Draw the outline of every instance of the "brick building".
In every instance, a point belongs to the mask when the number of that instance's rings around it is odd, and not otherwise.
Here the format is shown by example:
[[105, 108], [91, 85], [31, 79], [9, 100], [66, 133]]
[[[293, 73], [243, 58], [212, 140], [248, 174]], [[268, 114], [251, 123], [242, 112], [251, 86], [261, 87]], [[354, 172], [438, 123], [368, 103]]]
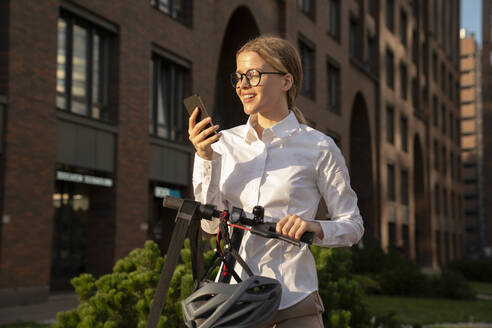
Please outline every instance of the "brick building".
[[242, 42], [256, 35], [266, 33], [281, 35], [297, 46], [303, 59], [304, 81], [298, 103], [312, 126], [333, 137], [344, 153], [366, 228], [363, 246], [397, 247], [424, 267], [434, 270], [442, 263], [463, 255], [463, 187], [460, 181], [459, 130], [459, 1], [333, 0], [229, 0], [150, 0], [146, 1], [12, 0], [0, 2], [0, 104], [3, 124], [1, 156], [0, 305], [35, 301], [46, 297], [50, 290], [67, 289], [69, 278], [82, 272], [100, 274], [110, 271], [113, 263], [149, 238], [157, 239], [165, 252], [172, 227], [171, 214], [160, 207], [163, 194], [190, 197], [190, 176], [193, 151], [187, 140], [182, 98], [194, 92], [200, 94], [222, 129], [243, 123], [246, 119], [227, 78], [234, 69], [234, 52]]
[[[492, 0], [483, 0], [482, 5], [482, 64], [482, 99], [483, 129], [484, 133], [483, 140], [483, 149], [484, 177], [483, 188], [487, 191], [492, 189], [492, 136], [490, 132], [492, 128], [492, 37]], [[484, 251], [488, 256], [492, 256], [492, 195], [488, 192], [484, 192]]]
[[467, 242], [467, 253], [471, 256], [476, 256], [483, 253], [484, 245], [483, 188], [483, 147], [482, 143], [483, 137], [482, 124], [480, 50], [476, 41], [474, 34], [468, 34], [463, 28], [460, 32], [461, 64], [460, 63], [461, 82], [461, 140], [463, 171], [464, 193], [465, 203], [464, 208], [466, 220]]

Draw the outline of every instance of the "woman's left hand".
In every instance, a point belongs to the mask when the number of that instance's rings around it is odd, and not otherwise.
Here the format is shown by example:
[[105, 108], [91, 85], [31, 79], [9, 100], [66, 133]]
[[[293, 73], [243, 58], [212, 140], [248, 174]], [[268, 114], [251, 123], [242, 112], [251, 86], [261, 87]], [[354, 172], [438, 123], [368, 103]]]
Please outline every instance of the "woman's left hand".
[[319, 222], [313, 221], [307, 221], [296, 215], [290, 215], [288, 214], [276, 224], [276, 232], [294, 239], [299, 240], [304, 233], [309, 231], [314, 233], [317, 238], [323, 239], [323, 231]]

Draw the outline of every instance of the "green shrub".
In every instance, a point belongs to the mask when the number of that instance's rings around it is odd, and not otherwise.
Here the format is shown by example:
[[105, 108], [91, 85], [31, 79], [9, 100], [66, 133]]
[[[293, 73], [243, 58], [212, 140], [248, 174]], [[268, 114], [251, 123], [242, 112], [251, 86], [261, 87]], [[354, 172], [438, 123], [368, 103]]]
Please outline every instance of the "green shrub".
[[[113, 272], [96, 279], [91, 274], [83, 274], [71, 280], [81, 303], [76, 309], [58, 314], [55, 328], [127, 328], [144, 328], [164, 261], [160, 254], [159, 246], [151, 241], [147, 241], [144, 248], [134, 250], [125, 258], [120, 260], [115, 264]], [[370, 326], [370, 316], [362, 302], [363, 289], [350, 273], [351, 265], [351, 251], [344, 249], [328, 249], [313, 246], [312, 251], [316, 259], [319, 281], [319, 289], [325, 308], [324, 320], [326, 326], [335, 328], [366, 327]], [[174, 328], [185, 327], [183, 322], [180, 301], [193, 292], [193, 280], [191, 268], [191, 256], [188, 239], [181, 251], [182, 262], [178, 264], [174, 272], [163, 311], [161, 315], [158, 327]], [[205, 265], [209, 267], [214, 252], [210, 250], [204, 253]], [[210, 276], [215, 277], [218, 267]]]
[[354, 274], [353, 276], [356, 281], [360, 284], [364, 291], [368, 294], [378, 294], [382, 293], [382, 289], [380, 283], [370, 275], [366, 274]]
[[466, 259], [454, 261], [448, 264], [446, 268], [453, 271], [461, 273], [467, 280], [485, 282], [492, 282], [492, 258], [481, 258], [479, 259]]
[[483, 264], [483, 262], [477, 261], [458, 261], [445, 268], [440, 275], [429, 277], [422, 273], [418, 265], [402, 257], [396, 251], [391, 250], [387, 253], [378, 248], [364, 249], [355, 251], [353, 258], [353, 272], [357, 273], [356, 278], [367, 293], [381, 293], [389, 295], [410, 296], [430, 296], [450, 298], [469, 299], [474, 298], [473, 290], [468, 285], [462, 275], [454, 270], [457, 267], [469, 272], [474, 272], [479, 270], [474, 267], [477, 263]]
[[382, 328], [399, 328], [403, 325], [396, 319], [396, 311], [391, 310], [393, 311], [389, 311], [384, 315], [379, 316], [375, 316], [371, 322], [373, 327]]
[[412, 296], [425, 295], [428, 291], [429, 284], [427, 276], [420, 272], [420, 268], [412, 262], [408, 262], [404, 263], [398, 263], [391, 269], [379, 275], [379, 281], [383, 293], [390, 295]]
[[363, 249], [355, 249], [353, 252], [353, 259], [352, 272], [360, 274], [364, 274], [377, 275], [392, 269], [397, 265], [406, 261], [400, 257], [397, 252], [392, 249], [386, 254], [381, 248], [365, 248]]
[[462, 274], [449, 270], [443, 270], [439, 276], [435, 276], [430, 279], [431, 283], [430, 282], [431, 290], [433, 296], [446, 298], [461, 299], [474, 299], [475, 295], [472, 289], [468, 284]]
[[[91, 274], [84, 274], [72, 279], [72, 283], [81, 303], [76, 309], [58, 314], [55, 328], [110, 328], [115, 327], [142, 328], [146, 326], [146, 321], [152, 302], [164, 261], [160, 254], [159, 246], [152, 241], [146, 241], [144, 249], [135, 249], [125, 258], [118, 261], [115, 265], [112, 273], [102, 276], [96, 280]], [[193, 286], [189, 240], [185, 240], [185, 247], [181, 251], [182, 263], [178, 264], [174, 272], [168, 293], [167, 300], [160, 318], [158, 327], [185, 327], [182, 318], [180, 301], [192, 292]], [[205, 262], [209, 263], [213, 255], [213, 251], [207, 251], [205, 255]]]
[[363, 290], [359, 283], [353, 277], [350, 272], [351, 266], [351, 254], [350, 250], [341, 248], [331, 249], [312, 246], [311, 249], [316, 262], [319, 284], [319, 292], [324, 304], [325, 312], [323, 316], [325, 325], [327, 327], [339, 328], [344, 327], [362, 327], [369, 326], [370, 322], [370, 316], [365, 306], [362, 302]]

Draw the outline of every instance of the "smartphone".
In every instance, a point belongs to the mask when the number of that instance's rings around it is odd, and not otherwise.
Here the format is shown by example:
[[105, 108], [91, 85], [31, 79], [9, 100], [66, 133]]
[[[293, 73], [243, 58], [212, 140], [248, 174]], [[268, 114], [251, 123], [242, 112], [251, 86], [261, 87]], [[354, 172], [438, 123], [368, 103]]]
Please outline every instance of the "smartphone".
[[[191, 116], [195, 108], [198, 107], [199, 109], [199, 113], [197, 117], [196, 122], [197, 123], [206, 118], [210, 116], [207, 111], [204, 105], [202, 100], [199, 95], [196, 94], [191, 96], [184, 99], [184, 104], [190, 116]], [[214, 130], [213, 134], [217, 134], [217, 131]], [[212, 122], [210, 122], [208, 126], [212, 126]]]

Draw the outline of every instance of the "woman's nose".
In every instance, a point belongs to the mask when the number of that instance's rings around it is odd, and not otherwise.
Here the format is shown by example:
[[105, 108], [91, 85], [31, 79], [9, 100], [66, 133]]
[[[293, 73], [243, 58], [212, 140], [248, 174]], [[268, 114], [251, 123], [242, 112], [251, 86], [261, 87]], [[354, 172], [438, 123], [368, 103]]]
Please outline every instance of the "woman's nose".
[[247, 78], [245, 77], [247, 76], [243, 76], [241, 80], [238, 83], [238, 87], [242, 89], [246, 88], [250, 88], [251, 86]]

